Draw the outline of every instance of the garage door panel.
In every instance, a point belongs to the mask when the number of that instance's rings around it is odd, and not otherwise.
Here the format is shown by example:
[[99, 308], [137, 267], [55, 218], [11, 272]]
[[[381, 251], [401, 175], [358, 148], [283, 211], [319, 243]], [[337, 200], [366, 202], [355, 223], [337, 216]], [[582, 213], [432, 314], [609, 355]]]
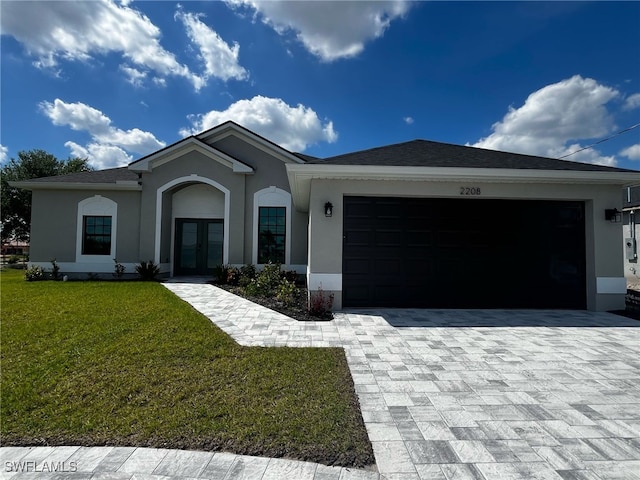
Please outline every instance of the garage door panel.
[[584, 203], [578, 202], [469, 199], [390, 198], [345, 197], [344, 207], [343, 282], [343, 305], [348, 306], [405, 306], [471, 308], [586, 308]]
[[400, 276], [403, 272], [403, 264], [402, 259], [398, 258], [375, 258], [374, 261], [374, 265], [373, 274], [380, 278], [383, 278], [387, 276]]
[[345, 275], [349, 275], [354, 276], [359, 275], [370, 275], [372, 268], [371, 269], [372, 258], [351, 258], [344, 261], [344, 271], [349, 273]]
[[376, 231], [374, 238], [375, 245], [379, 247], [402, 247], [403, 241], [404, 233], [399, 229], [390, 230], [388, 229], [380, 229]]

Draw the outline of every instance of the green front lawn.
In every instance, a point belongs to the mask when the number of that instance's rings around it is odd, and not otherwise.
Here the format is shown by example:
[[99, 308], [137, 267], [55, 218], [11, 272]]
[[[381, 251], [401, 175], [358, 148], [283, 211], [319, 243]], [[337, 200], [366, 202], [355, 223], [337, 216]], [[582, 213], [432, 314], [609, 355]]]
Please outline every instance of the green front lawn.
[[1, 274], [1, 371], [0, 440], [3, 445], [118, 445], [230, 451], [241, 454], [287, 457], [345, 466], [365, 466], [374, 462], [344, 353], [341, 349], [241, 347], [206, 318], [157, 283], [129, 282], [25, 282], [20, 271], [4, 270]]

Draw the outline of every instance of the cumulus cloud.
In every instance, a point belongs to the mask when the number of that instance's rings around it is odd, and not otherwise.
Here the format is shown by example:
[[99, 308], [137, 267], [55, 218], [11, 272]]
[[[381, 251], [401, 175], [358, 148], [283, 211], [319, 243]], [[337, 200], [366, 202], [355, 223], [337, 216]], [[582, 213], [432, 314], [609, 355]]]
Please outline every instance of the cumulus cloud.
[[133, 158], [129, 155], [121, 148], [117, 146], [94, 143], [90, 143], [85, 147], [71, 141], [67, 141], [64, 145], [70, 149], [72, 156], [83, 158], [88, 158], [91, 165], [98, 169], [102, 169], [123, 166], [131, 162]]
[[127, 78], [128, 82], [137, 87], [141, 87], [144, 81], [147, 77], [147, 72], [141, 71], [135, 68], [124, 65], [120, 65], [120, 70], [124, 73]]
[[37, 58], [35, 65], [44, 68], [55, 68], [61, 60], [87, 61], [96, 56], [119, 51], [126, 62], [122, 69], [132, 84], [139, 84], [148, 73], [152, 74], [155, 83], [162, 85], [168, 76], [182, 77], [191, 82], [196, 92], [205, 86], [208, 78], [220, 74], [222, 79], [239, 78], [243, 69], [236, 64], [238, 47], [229, 48], [220, 38], [193, 15], [181, 13], [181, 18], [191, 39], [199, 47], [206, 66], [204, 77], [194, 72], [176, 59], [175, 55], [160, 45], [161, 30], [139, 11], [128, 6], [128, 1], [117, 4], [109, 0], [86, 2], [18, 1], [2, 2], [1, 29], [3, 34], [11, 35], [24, 45], [29, 53]]
[[8, 148], [5, 146], [0, 144], [0, 163], [1, 163], [5, 162], [8, 158]]
[[280, 99], [256, 96], [249, 100], [245, 99], [231, 104], [226, 110], [222, 111], [213, 110], [207, 113], [188, 116], [193, 126], [181, 130], [180, 134], [184, 136], [195, 134], [213, 127], [227, 121], [231, 120], [291, 151], [303, 151], [310, 145], [322, 141], [332, 143], [336, 141], [338, 134], [334, 129], [331, 120], [323, 123], [319, 118], [314, 110], [300, 104], [294, 107], [290, 106]]
[[359, 1], [321, 1], [227, 0], [229, 6], [238, 10], [246, 8], [255, 12], [255, 16], [261, 16], [264, 23], [272, 27], [278, 34], [283, 35], [290, 31], [294, 32], [297, 38], [308, 51], [325, 61], [333, 61], [337, 59], [354, 57], [363, 51], [366, 42], [382, 37], [392, 21], [405, 15], [410, 8], [410, 3], [404, 0], [367, 2]]
[[620, 155], [628, 158], [631, 160], [640, 160], [640, 144], [635, 144], [631, 146], [626, 148], [621, 151], [620, 150]]
[[[577, 75], [567, 79], [544, 87], [530, 94], [523, 105], [518, 108], [510, 107], [502, 120], [493, 124], [491, 134], [472, 145], [477, 147], [558, 158], [584, 148], [578, 141], [601, 137], [611, 132], [614, 126], [613, 118], [607, 109], [607, 104], [621, 94], [617, 90], [600, 84], [594, 80]], [[572, 160], [605, 165], [616, 165], [615, 157], [602, 155], [596, 150], [589, 148], [567, 158]]]
[[205, 75], [208, 77], [216, 77], [226, 81], [230, 79], [242, 80], [247, 78], [247, 71], [238, 63], [239, 51], [239, 45], [235, 42], [231, 48], [219, 35], [200, 20], [203, 14], [186, 13], [180, 9], [176, 12], [176, 18], [180, 20], [184, 25], [191, 41], [199, 47], [200, 57], [205, 67]]
[[124, 151], [134, 152], [142, 155], [150, 153], [165, 146], [165, 142], [160, 141], [151, 133], [135, 128], [125, 131], [111, 125], [111, 119], [95, 108], [79, 102], [75, 103], [68, 103], [56, 98], [53, 103], [44, 101], [40, 105], [42, 112], [51, 120], [54, 125], [67, 126], [76, 131], [86, 131], [91, 135], [92, 141], [87, 147], [83, 147], [73, 142], [68, 142], [64, 145], [72, 150], [72, 155], [89, 158], [91, 164], [98, 168], [105, 168], [119, 166], [130, 162], [132, 157]]
[[627, 97], [623, 106], [623, 109], [628, 110], [632, 110], [638, 108], [640, 108], [640, 93], [636, 93]]

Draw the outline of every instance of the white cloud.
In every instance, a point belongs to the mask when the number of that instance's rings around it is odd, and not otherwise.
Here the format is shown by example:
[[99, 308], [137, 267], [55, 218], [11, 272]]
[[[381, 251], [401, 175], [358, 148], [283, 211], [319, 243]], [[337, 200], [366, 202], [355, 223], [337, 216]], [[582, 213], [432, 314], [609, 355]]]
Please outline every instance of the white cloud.
[[68, 103], [56, 98], [53, 103], [44, 101], [40, 105], [41, 110], [51, 120], [54, 125], [67, 126], [76, 131], [86, 131], [92, 136], [92, 142], [84, 148], [73, 142], [67, 142], [65, 145], [72, 150], [73, 155], [89, 158], [91, 164], [98, 168], [117, 166], [128, 163], [133, 158], [124, 151], [133, 152], [144, 155], [157, 150], [165, 146], [165, 142], [160, 141], [151, 133], [135, 128], [125, 131], [111, 125], [111, 120], [99, 110], [82, 103]]
[[230, 79], [242, 80], [247, 78], [247, 71], [238, 63], [239, 49], [239, 45], [235, 42], [231, 48], [219, 35], [200, 20], [203, 14], [186, 13], [179, 9], [176, 13], [176, 18], [182, 21], [184, 25], [190, 40], [198, 46], [200, 53], [200, 58], [203, 62], [205, 66], [205, 75], [208, 77], [216, 77], [226, 81]]
[[333, 123], [329, 121], [323, 124], [313, 109], [299, 104], [295, 107], [289, 106], [281, 99], [256, 96], [249, 100], [245, 99], [235, 102], [223, 111], [213, 110], [207, 113], [188, 116], [193, 127], [180, 130], [180, 134], [185, 136], [198, 133], [220, 124], [226, 121], [231, 120], [289, 150], [294, 151], [304, 151], [309, 145], [322, 141], [332, 143], [336, 141], [338, 136], [333, 127]]
[[414, 123], [414, 119], [412, 117], [408, 116], [406, 117], [404, 117], [403, 120], [407, 125], [410, 125]]
[[[577, 75], [568, 79], [544, 87], [532, 93], [521, 107], [517, 108], [510, 107], [503, 119], [492, 126], [493, 133], [472, 145], [477, 147], [557, 158], [583, 148], [578, 141], [601, 137], [611, 132], [614, 127], [613, 120], [606, 106], [612, 100], [620, 95], [617, 90], [600, 84], [594, 80]], [[566, 159], [570, 160], [609, 165], [615, 165], [616, 161], [615, 157], [602, 155], [595, 149], [587, 149]]]
[[131, 162], [133, 158], [129, 155], [121, 148], [117, 146], [94, 143], [89, 143], [86, 148], [71, 141], [67, 141], [64, 145], [70, 149], [72, 156], [83, 158], [88, 158], [91, 165], [97, 169], [103, 169], [123, 166]]
[[187, 78], [197, 91], [205, 84], [204, 80], [176, 60], [175, 56], [160, 45], [161, 31], [144, 14], [128, 6], [126, 2], [118, 4], [108, 0], [74, 2], [30, 1], [12, 1], [2, 2], [1, 33], [11, 35], [24, 45], [28, 52], [37, 58], [36, 65], [43, 68], [52, 68], [57, 66], [60, 60], [87, 61], [97, 54], [107, 54], [111, 52], [121, 52], [126, 60], [134, 64], [138, 72], [147, 71], [153, 72], [157, 77], [177, 76]]
[[5, 162], [8, 158], [8, 148], [5, 146], [0, 144], [0, 163], [1, 163]]
[[289, 31], [293, 31], [308, 51], [326, 61], [333, 61], [337, 59], [354, 57], [364, 50], [365, 43], [383, 36], [392, 21], [405, 15], [410, 8], [410, 3], [404, 0], [367, 2], [363, 1], [335, 1], [227, 0], [228, 6], [238, 9], [245, 7], [254, 10], [256, 15], [261, 15], [263, 22], [269, 25], [280, 35], [284, 35]]
[[133, 67], [130, 67], [122, 64], [119, 68], [126, 76], [128, 82], [137, 87], [141, 87], [144, 81], [147, 77], [147, 73], [139, 70]]
[[640, 160], [640, 144], [635, 144], [622, 150], [620, 153], [621, 156], [625, 156], [631, 160]]
[[638, 108], [640, 108], [640, 93], [636, 93], [627, 97], [623, 106], [624, 111], [625, 110], [630, 110]]

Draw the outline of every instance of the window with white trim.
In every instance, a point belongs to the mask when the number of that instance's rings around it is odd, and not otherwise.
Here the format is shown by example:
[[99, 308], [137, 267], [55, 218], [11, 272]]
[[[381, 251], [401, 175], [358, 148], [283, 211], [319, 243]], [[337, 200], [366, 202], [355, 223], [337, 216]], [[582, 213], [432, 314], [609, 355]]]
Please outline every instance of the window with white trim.
[[88, 216], [83, 216], [83, 228], [82, 255], [110, 255], [111, 249], [111, 238], [112, 216]]
[[268, 263], [281, 264], [286, 264], [286, 207], [265, 207], [261, 206], [259, 209], [258, 232], [258, 264], [264, 264]]
[[92, 197], [86, 198], [78, 203], [77, 218], [76, 249], [76, 262], [96, 262], [101, 263], [112, 262], [116, 255], [117, 204], [112, 200], [98, 194]]
[[260, 265], [271, 262], [286, 265], [290, 265], [291, 249], [291, 218], [292, 202], [290, 193], [275, 186], [271, 186], [255, 192], [254, 197], [253, 222], [253, 246], [252, 263]]

